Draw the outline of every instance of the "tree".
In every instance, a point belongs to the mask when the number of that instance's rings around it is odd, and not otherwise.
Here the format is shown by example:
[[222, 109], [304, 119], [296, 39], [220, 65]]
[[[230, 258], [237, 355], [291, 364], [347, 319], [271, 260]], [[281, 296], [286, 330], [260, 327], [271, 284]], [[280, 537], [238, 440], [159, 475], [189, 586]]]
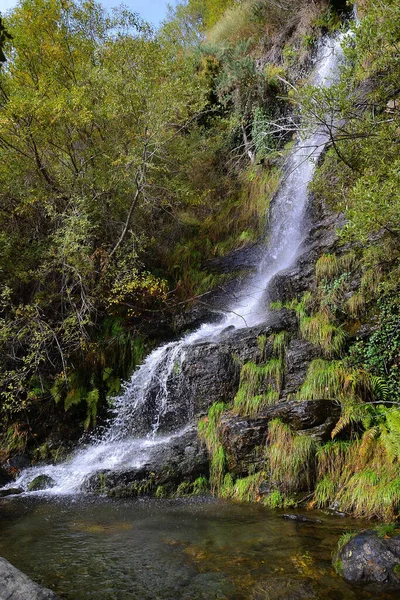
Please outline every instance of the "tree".
[[1, 282], [4, 290], [0, 317], [1, 377], [0, 386], [8, 408], [18, 411], [27, 401], [31, 384], [47, 393], [46, 379], [60, 374], [69, 390], [68, 376], [88, 352], [93, 338], [93, 329], [98, 326], [110, 306], [116, 315], [127, 303], [140, 309], [163, 298], [166, 288], [162, 279], [145, 268], [141, 253], [155, 232], [160, 211], [171, 204], [177, 194], [167, 172], [174, 140], [202, 108], [204, 95], [189, 57], [176, 53], [173, 46], [159, 40], [148, 26], [135, 15], [124, 10], [115, 12], [111, 19], [95, 2], [76, 3], [71, 0], [24, 0], [5, 23], [14, 38], [7, 41], [12, 59], [0, 76], [0, 203]]

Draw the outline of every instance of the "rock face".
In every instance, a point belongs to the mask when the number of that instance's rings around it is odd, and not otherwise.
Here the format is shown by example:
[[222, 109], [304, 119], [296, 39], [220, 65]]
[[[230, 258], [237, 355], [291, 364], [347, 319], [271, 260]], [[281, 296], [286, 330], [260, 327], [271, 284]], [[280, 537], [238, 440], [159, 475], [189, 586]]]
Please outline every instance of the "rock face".
[[314, 206], [310, 206], [308, 218], [315, 224], [310, 229], [309, 233], [299, 250], [299, 257], [293, 265], [287, 269], [279, 272], [271, 281], [268, 288], [268, 298], [270, 302], [275, 301], [279, 301], [284, 302], [293, 298], [301, 296], [311, 285], [314, 279], [314, 270], [315, 264], [321, 254], [331, 252], [336, 249], [338, 238], [336, 230], [344, 225], [343, 217], [329, 210], [324, 206]]
[[0, 596], [1, 600], [59, 600], [59, 598], [54, 592], [39, 585], [30, 580], [27, 576], [16, 568], [3, 558], [0, 558]]
[[180, 486], [189, 491], [193, 491], [193, 484], [196, 479], [202, 476], [208, 477], [208, 456], [204, 445], [197, 437], [197, 432], [194, 428], [170, 439], [167, 443], [154, 446], [146, 458], [145, 462], [138, 468], [125, 471], [105, 471], [94, 474], [87, 481], [85, 487], [87, 491], [102, 493], [112, 496], [127, 497], [150, 495], [170, 496], [175, 494]]
[[400, 536], [395, 536], [388, 539], [378, 537], [377, 531], [365, 531], [357, 535], [341, 548], [336, 559], [340, 561], [339, 566], [341, 572], [346, 580], [351, 582], [368, 583], [388, 584], [400, 587]]
[[[168, 391], [168, 403], [160, 416], [156, 400], [159, 389], [159, 383], [156, 379], [154, 388], [148, 395], [141, 411], [135, 413], [135, 424], [143, 423], [142, 428], [146, 432], [157, 419], [159, 433], [169, 433], [191, 422], [196, 421], [207, 413], [209, 407], [216, 402], [232, 402], [238, 389], [241, 365], [248, 361], [259, 361], [260, 355], [258, 340], [260, 335], [267, 337], [282, 330], [294, 332], [297, 328], [297, 322], [293, 311], [283, 309], [271, 313], [265, 323], [255, 327], [223, 332], [216, 341], [201, 342], [184, 347], [184, 359], [177, 369], [171, 372], [166, 383]], [[266, 355], [270, 349], [266, 348]]]
[[268, 427], [270, 421], [277, 418], [286, 424], [290, 425], [295, 431], [310, 435], [316, 439], [325, 441], [329, 439], [330, 434], [339, 417], [340, 409], [333, 401], [322, 400], [299, 401], [284, 401], [264, 409], [258, 417], [253, 419], [240, 417], [228, 414], [222, 417], [219, 430], [221, 440], [226, 451], [228, 468], [234, 475], [241, 476], [246, 475], [251, 464], [261, 468], [265, 456], [257, 450], [264, 447], [267, 441]]

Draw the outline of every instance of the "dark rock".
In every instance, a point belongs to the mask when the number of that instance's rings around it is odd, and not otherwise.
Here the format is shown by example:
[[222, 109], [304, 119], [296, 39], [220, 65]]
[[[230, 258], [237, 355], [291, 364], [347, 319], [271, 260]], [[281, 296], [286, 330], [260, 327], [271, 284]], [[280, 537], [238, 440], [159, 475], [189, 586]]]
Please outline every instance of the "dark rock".
[[220, 436], [227, 455], [227, 465], [229, 470], [236, 475], [246, 474], [250, 465], [254, 464], [261, 467], [264, 459], [263, 449], [267, 441], [268, 427], [270, 421], [276, 418], [291, 426], [294, 430], [306, 433], [318, 439], [328, 440], [340, 414], [340, 408], [335, 402], [328, 400], [311, 400], [307, 401], [287, 401], [265, 408], [259, 416], [253, 419], [227, 414], [222, 417], [219, 430]]
[[0, 487], [4, 486], [11, 482], [13, 480], [13, 476], [10, 474], [8, 470], [0, 467]]
[[380, 538], [376, 531], [365, 531], [358, 534], [342, 547], [336, 557], [336, 567], [339, 560], [339, 569], [345, 579], [350, 582], [369, 583], [388, 584], [400, 587], [400, 536], [395, 536], [391, 538]]
[[258, 243], [234, 250], [222, 257], [218, 257], [211, 260], [206, 264], [206, 267], [213, 272], [228, 274], [240, 271], [238, 272], [256, 270], [260, 262], [265, 255], [265, 246], [261, 243]]
[[186, 482], [191, 483], [201, 476], [208, 476], [208, 456], [204, 445], [197, 437], [197, 431], [193, 429], [173, 438], [164, 443], [154, 446], [147, 452], [146, 460], [143, 465], [136, 469], [114, 472], [109, 471], [96, 473], [88, 478], [84, 486], [85, 490], [112, 495], [125, 496], [134, 496], [143, 495], [154, 496], [161, 485], [168, 491], [167, 495], [174, 493], [180, 484]]
[[294, 521], [307, 524], [323, 524], [322, 520], [318, 519], [309, 518], [302, 515], [294, 514], [285, 514], [281, 516], [283, 519], [288, 520]]
[[[189, 345], [185, 348], [185, 359], [176, 371], [171, 373], [167, 382], [169, 402], [159, 421], [159, 431], [168, 433], [206, 414], [209, 407], [216, 402], [231, 402], [238, 390], [241, 365], [247, 361], [260, 360], [260, 351], [257, 338], [262, 334], [266, 336], [282, 330], [294, 331], [298, 326], [293, 311], [283, 309], [270, 314], [267, 321], [255, 327], [223, 331], [218, 338], [212, 341], [205, 341]], [[151, 391], [146, 402], [143, 406], [143, 414], [135, 413], [135, 427], [141, 421], [143, 430], [148, 430], [155, 421], [158, 411], [157, 402], [158, 382], [155, 382], [154, 397], [154, 406]]]
[[5, 465], [7, 469], [15, 470], [19, 471], [30, 466], [30, 460], [28, 456], [24, 454], [20, 454], [22, 455], [18, 455], [14, 456], [7, 461], [6, 465]]
[[6, 489], [0, 490], [0, 497], [6, 497], [12, 495], [17, 495], [23, 493], [24, 490], [21, 488], [8, 488]]
[[302, 339], [294, 338], [290, 342], [286, 352], [285, 362], [286, 366], [284, 384], [281, 394], [282, 397], [286, 397], [290, 394], [296, 393], [301, 387], [305, 380], [308, 368], [311, 361], [319, 356], [321, 354], [314, 345]]
[[29, 492], [43, 490], [51, 488], [55, 486], [55, 481], [48, 475], [43, 474], [36, 477], [28, 484], [27, 489]]
[[314, 223], [311, 227], [308, 235], [299, 249], [299, 256], [293, 265], [287, 269], [279, 272], [271, 281], [268, 288], [268, 302], [280, 301], [284, 302], [296, 298], [300, 298], [303, 293], [311, 287], [315, 277], [315, 264], [321, 254], [335, 251], [338, 241], [337, 229], [344, 225], [344, 220], [342, 216], [329, 210], [326, 206], [311, 204], [309, 211], [308, 219]]
[[54, 592], [39, 585], [30, 580], [26, 575], [16, 568], [3, 558], [0, 558], [0, 596], [1, 600], [59, 600], [59, 598]]

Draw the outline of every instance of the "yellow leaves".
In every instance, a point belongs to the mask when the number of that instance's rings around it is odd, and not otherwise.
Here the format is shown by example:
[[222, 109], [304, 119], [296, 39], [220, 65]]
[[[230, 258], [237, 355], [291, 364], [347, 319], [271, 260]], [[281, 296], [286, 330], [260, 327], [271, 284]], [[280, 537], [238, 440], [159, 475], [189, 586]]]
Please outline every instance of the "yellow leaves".
[[127, 304], [133, 309], [137, 307], [140, 313], [140, 307], [150, 299], [162, 301], [166, 299], [168, 288], [167, 282], [159, 278], [148, 272], [145, 272], [140, 274], [134, 273], [126, 275], [116, 281], [112, 287], [108, 300], [109, 306], [121, 304]]

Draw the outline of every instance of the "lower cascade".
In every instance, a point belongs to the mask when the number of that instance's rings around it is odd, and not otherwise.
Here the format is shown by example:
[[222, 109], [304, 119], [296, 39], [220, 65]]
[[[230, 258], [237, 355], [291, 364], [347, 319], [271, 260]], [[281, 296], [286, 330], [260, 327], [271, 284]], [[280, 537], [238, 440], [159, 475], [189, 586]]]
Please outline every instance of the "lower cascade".
[[[191, 395], [182, 393], [182, 373], [188, 353], [207, 344], [216, 346], [249, 328], [256, 327], [266, 321], [266, 292], [270, 282], [276, 274], [292, 265], [299, 254], [299, 247], [310, 229], [306, 217], [309, 184], [312, 178], [315, 166], [328, 140], [328, 131], [319, 128], [305, 139], [298, 139], [286, 162], [283, 178], [274, 200], [269, 221], [268, 241], [265, 252], [256, 272], [246, 280], [236, 298], [219, 317], [217, 323], [204, 323], [201, 327], [178, 340], [163, 345], [151, 352], [126, 385], [124, 393], [115, 400], [114, 411], [115, 415], [106, 431], [82, 449], [77, 450], [70, 460], [62, 464], [32, 467], [22, 471], [17, 480], [7, 487], [28, 489], [31, 482], [39, 475], [50, 477], [53, 485], [44, 491], [50, 495], [73, 494], [85, 491], [90, 477], [100, 472], [128, 472], [158, 461], [160, 455], [180, 440], [193, 439], [196, 416], [199, 412]], [[342, 55], [341, 50], [342, 34], [322, 39], [318, 46], [312, 78], [313, 84], [327, 87], [336, 79]], [[203, 413], [209, 406], [202, 406]], [[199, 360], [196, 368], [202, 368]]]

